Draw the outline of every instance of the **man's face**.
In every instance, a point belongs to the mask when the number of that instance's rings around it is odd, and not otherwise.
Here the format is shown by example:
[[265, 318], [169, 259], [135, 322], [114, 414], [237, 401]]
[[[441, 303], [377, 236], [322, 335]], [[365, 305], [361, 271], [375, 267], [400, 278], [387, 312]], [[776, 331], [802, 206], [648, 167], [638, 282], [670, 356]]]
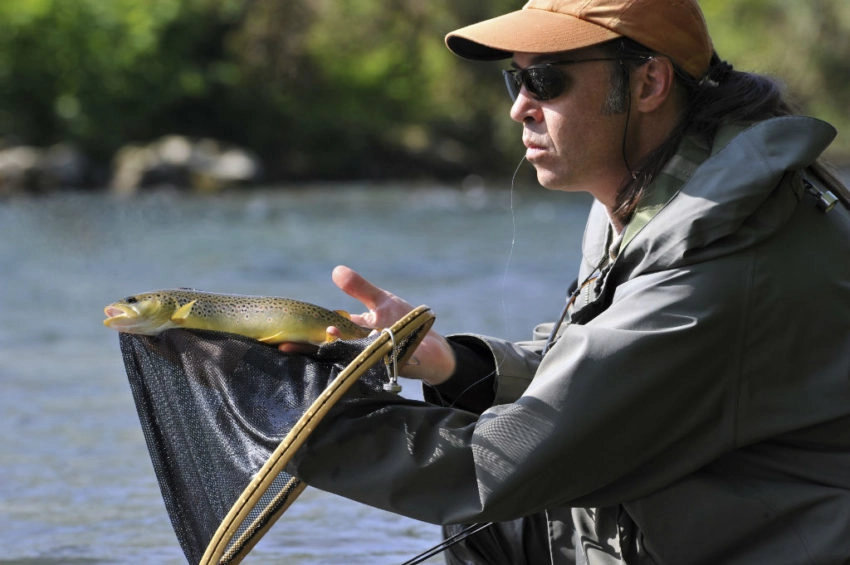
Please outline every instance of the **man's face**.
[[[538, 181], [546, 188], [569, 191], [587, 191], [603, 202], [610, 201], [628, 173], [622, 154], [623, 137], [626, 130], [627, 113], [611, 112], [609, 98], [612, 87], [612, 66], [617, 62], [605, 61], [591, 61], [578, 64], [556, 66], [565, 76], [566, 88], [560, 95], [549, 100], [538, 100], [523, 87], [511, 109], [510, 117], [523, 125], [523, 142], [527, 147], [526, 158], [537, 170]], [[550, 61], [587, 59], [603, 56], [597, 51], [585, 49], [556, 55], [516, 53], [513, 58], [513, 66], [520, 69]]]

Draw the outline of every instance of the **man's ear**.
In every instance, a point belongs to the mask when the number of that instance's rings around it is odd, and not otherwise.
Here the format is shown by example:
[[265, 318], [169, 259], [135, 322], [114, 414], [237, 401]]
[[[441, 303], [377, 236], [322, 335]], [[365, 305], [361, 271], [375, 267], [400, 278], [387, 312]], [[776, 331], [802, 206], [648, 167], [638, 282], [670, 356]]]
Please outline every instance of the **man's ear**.
[[636, 69], [632, 73], [633, 103], [638, 111], [650, 113], [658, 109], [669, 99], [673, 97], [675, 78], [675, 74], [672, 63], [666, 56], [654, 56], [647, 62]]

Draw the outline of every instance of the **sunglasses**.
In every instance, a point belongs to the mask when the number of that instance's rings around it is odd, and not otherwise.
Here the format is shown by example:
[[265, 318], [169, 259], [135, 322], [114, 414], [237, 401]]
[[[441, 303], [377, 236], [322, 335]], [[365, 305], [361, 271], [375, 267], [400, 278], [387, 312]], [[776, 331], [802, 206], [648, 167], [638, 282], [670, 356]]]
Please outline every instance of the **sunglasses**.
[[536, 99], [542, 101], [548, 100], [558, 97], [566, 90], [568, 83], [566, 75], [556, 67], [560, 66], [591, 62], [608, 61], [640, 60], [646, 62], [652, 57], [635, 56], [633, 57], [608, 57], [573, 60], [562, 60], [533, 65], [523, 69], [511, 69], [502, 71], [507, 89], [512, 101], [516, 100], [523, 86]]

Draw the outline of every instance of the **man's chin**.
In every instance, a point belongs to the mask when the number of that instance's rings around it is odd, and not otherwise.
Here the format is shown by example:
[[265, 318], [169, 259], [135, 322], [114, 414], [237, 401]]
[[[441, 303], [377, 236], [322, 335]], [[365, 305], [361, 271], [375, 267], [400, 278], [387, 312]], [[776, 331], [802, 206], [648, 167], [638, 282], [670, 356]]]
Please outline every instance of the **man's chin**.
[[537, 169], [537, 179], [539, 184], [543, 187], [549, 190], [571, 191], [578, 190], [577, 188], [572, 188], [569, 183], [565, 181], [562, 177], [551, 174], [549, 171]]

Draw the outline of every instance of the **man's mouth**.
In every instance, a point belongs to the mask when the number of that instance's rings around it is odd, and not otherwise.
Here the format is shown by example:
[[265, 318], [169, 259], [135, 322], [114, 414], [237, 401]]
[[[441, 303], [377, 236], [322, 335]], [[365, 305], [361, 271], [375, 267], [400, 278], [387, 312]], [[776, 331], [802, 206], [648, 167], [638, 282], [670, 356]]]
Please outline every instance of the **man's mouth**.
[[541, 155], [546, 151], [546, 147], [530, 141], [523, 141], [526, 148], [526, 159], [533, 160], [537, 156]]

